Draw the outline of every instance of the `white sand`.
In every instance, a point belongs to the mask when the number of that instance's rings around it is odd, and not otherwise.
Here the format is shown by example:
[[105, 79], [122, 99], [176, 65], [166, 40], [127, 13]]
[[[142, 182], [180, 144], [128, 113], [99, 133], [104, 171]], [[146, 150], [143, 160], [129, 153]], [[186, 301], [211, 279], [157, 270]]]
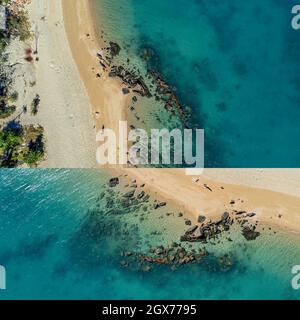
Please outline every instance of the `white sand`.
[[[38, 55], [39, 61], [24, 64], [24, 46], [15, 48], [15, 54], [24, 66], [19, 66], [15, 69], [18, 75], [16, 85], [21, 93], [18, 106], [20, 111], [23, 104], [27, 104], [29, 112], [25, 116], [21, 116], [22, 124], [39, 123], [44, 127], [46, 142], [46, 161], [42, 162], [40, 167], [51, 168], [87, 168], [96, 167], [95, 151], [96, 147], [96, 135], [88, 96], [71, 53], [63, 22], [61, 0], [33, 0], [28, 8], [34, 33], [38, 40]], [[37, 92], [41, 99], [40, 110], [36, 116], [30, 115], [30, 105]], [[36, 37], [26, 46], [36, 50]], [[34, 87], [29, 86], [29, 82], [35, 82]]]
[[231, 184], [235, 184], [237, 183], [241, 185], [254, 187], [259, 188], [266, 189], [279, 192], [298, 197], [300, 196], [300, 169], [204, 169], [204, 176], [208, 178], [213, 179], [217, 181]]

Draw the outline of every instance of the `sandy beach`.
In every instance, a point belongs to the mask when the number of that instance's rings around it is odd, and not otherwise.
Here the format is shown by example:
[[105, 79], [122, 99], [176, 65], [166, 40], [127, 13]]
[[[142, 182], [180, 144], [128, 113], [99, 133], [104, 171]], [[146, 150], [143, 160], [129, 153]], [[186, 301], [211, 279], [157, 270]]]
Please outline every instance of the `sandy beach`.
[[[122, 92], [121, 87], [121, 83], [118, 79], [108, 77], [107, 71], [103, 73], [99, 66], [99, 60], [96, 55], [105, 44], [100, 42], [100, 35], [97, 35], [93, 23], [93, 19], [88, 1], [79, 1], [66, 0], [62, 1], [66, 30], [73, 56], [75, 60], [81, 77], [84, 83], [89, 96], [91, 106], [94, 117], [97, 130], [99, 130], [104, 126], [118, 132], [119, 124], [119, 120], [127, 120], [127, 105], [131, 99], [131, 95], [125, 96]], [[97, 73], [101, 72], [101, 78], [97, 78]]]
[[[59, 1], [43, 1], [30, 1], [27, 7], [32, 25], [33, 39], [24, 43], [17, 40], [13, 41], [9, 49], [11, 61], [17, 63], [14, 74], [14, 85], [19, 95], [19, 99], [16, 114], [20, 114], [19, 119], [23, 125], [32, 124], [41, 124], [44, 128], [44, 135], [46, 139], [46, 158], [39, 167], [48, 168], [87, 168], [96, 167], [95, 151], [95, 133], [94, 124], [89, 106], [89, 98], [77, 70], [68, 42], [64, 27], [61, 5]], [[30, 113], [22, 114], [24, 104], [29, 108], [36, 94], [40, 95], [41, 103], [38, 114], [33, 117]], [[24, 61], [24, 51], [29, 48], [37, 50], [36, 59], [30, 63]]]
[[[88, 0], [75, 1], [71, 0], [33, 0], [29, 8], [32, 21], [39, 24], [40, 33], [39, 50], [40, 62], [37, 67], [38, 90], [49, 105], [46, 110], [47, 114], [40, 114], [41, 122], [45, 127], [48, 140], [49, 158], [42, 166], [47, 167], [51, 166], [64, 167], [69, 163], [76, 167], [94, 166], [96, 145], [95, 140], [95, 132], [103, 126], [117, 130], [119, 121], [127, 118], [128, 101], [131, 97], [122, 93], [121, 84], [116, 78], [110, 78], [100, 69], [97, 57], [97, 53], [103, 46], [94, 26]], [[300, 170], [222, 169], [206, 170], [201, 177], [186, 176], [184, 170], [167, 169], [122, 169], [111, 173], [118, 175], [127, 174], [132, 179], [137, 179], [139, 183], [145, 183], [149, 191], [159, 199], [164, 199], [190, 214], [195, 222], [200, 213], [212, 218], [217, 217], [226, 210], [244, 210], [256, 212], [258, 219], [267, 224], [276, 226], [300, 234], [300, 197]], [[53, 157], [57, 142], [61, 143], [60, 148], [68, 150], [68, 160]], [[78, 148], [75, 159], [71, 158], [74, 149]], [[98, 72], [102, 73], [101, 79], [96, 76]], [[45, 22], [41, 22], [42, 16], [46, 17]], [[62, 143], [57, 135], [64, 138]]]

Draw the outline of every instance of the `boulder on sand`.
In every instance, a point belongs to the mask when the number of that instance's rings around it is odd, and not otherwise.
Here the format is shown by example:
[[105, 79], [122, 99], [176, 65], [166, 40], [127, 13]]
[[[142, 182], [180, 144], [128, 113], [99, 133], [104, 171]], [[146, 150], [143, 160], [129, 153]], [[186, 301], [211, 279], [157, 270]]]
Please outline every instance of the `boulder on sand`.
[[157, 204], [156, 204], [154, 208], [155, 208], [155, 210], [166, 206], [168, 204], [165, 202], [161, 202]]
[[199, 215], [198, 218], [198, 223], [203, 223], [206, 219], [206, 217], [202, 215]]

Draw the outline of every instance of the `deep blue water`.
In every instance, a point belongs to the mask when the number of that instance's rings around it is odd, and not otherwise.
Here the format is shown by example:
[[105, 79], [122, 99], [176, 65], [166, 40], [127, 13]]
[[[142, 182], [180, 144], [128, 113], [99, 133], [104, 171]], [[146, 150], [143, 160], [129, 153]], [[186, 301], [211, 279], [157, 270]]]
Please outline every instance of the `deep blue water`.
[[[104, 228], [105, 221], [104, 215], [90, 216], [88, 209], [94, 207], [98, 197], [102, 191], [104, 179], [101, 172], [84, 170], [5, 170], [0, 172], [0, 265], [5, 266], [7, 273], [7, 291], [0, 291], [0, 299], [12, 298], [17, 299], [137, 299], [145, 298], [152, 299], [189, 299], [239, 299], [300, 298], [300, 292], [291, 289], [291, 266], [300, 263], [299, 239], [284, 235], [259, 237], [257, 241], [247, 243], [238, 236], [230, 235], [235, 241], [226, 245], [208, 248], [211, 254], [203, 263], [184, 267], [171, 271], [169, 267], [157, 267], [148, 273], [120, 267], [120, 253], [117, 248], [124, 245], [124, 240]], [[226, 252], [233, 257], [234, 265], [230, 270], [225, 271], [219, 268], [215, 258]], [[131, 217], [132, 222], [141, 227], [133, 233], [129, 233], [125, 241], [128, 246], [132, 238], [147, 237], [138, 217]], [[154, 229], [159, 230], [162, 220], [156, 220], [155, 215], [151, 218]], [[178, 240], [178, 235], [173, 233], [174, 240]], [[103, 213], [107, 208], [100, 206]]]
[[173, 0], [130, 0], [126, 1], [112, 0], [96, 0], [100, 7], [105, 25], [104, 29], [110, 37], [120, 42], [130, 57], [138, 56], [143, 48], [152, 48], [155, 53], [155, 61], [150, 61], [177, 91], [182, 103], [192, 107], [194, 123], [205, 129], [206, 137], [206, 167], [300, 167], [300, 149], [298, 143], [300, 135], [300, 65], [299, 61], [300, 47], [300, 31], [293, 30], [291, 26], [291, 8], [298, 1], [284, 0], [253, 0], [249, 1], [231, 0]]

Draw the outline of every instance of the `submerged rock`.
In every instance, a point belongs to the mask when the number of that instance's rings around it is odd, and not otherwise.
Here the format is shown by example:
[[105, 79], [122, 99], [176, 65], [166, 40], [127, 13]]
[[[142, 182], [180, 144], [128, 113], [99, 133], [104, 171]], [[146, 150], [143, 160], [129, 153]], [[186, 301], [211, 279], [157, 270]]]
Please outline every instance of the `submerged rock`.
[[144, 200], [144, 202], [146, 202], [150, 199], [150, 195], [146, 194], [148, 195], [145, 195]]
[[109, 187], [112, 187], [110, 188], [115, 187], [119, 184], [119, 178], [115, 177], [115, 178], [110, 179], [109, 183]]
[[180, 238], [181, 242], [196, 242], [205, 241], [206, 239], [206, 237], [204, 233], [202, 228], [195, 227], [197, 228], [191, 227], [192, 228], [188, 229], [186, 233]]
[[125, 198], [133, 198], [135, 194], [135, 190], [131, 190], [133, 191], [130, 191], [125, 194], [124, 195]]
[[121, 51], [121, 47], [116, 43], [115, 42], [111, 42], [109, 43], [110, 47], [110, 50], [111, 54], [113, 57], [119, 55], [120, 51]]
[[148, 272], [151, 271], [151, 267], [147, 265], [145, 265], [142, 267], [142, 271], [144, 272]]
[[[206, 218], [205, 216], [199, 216], [198, 218], [198, 222], [203, 224], [201, 226], [201, 227], [196, 228], [191, 232], [187, 232], [181, 237], [181, 241], [184, 242], [205, 242], [212, 238], [214, 238], [223, 232], [229, 231], [230, 227], [233, 223], [233, 221], [234, 220], [230, 219], [230, 216], [228, 212], [224, 212], [219, 220], [213, 222], [209, 221], [205, 224], [202, 223], [207, 219]], [[191, 225], [191, 221], [187, 220], [186, 223]], [[188, 231], [192, 230], [192, 228], [191, 227]]]
[[195, 232], [198, 227], [199, 226], [191, 226], [186, 232], [186, 234], [190, 234], [194, 232]]
[[251, 241], [255, 240], [259, 235], [260, 237], [260, 233], [256, 231], [254, 231], [256, 230], [252, 227], [247, 226], [242, 229], [242, 233], [243, 235], [247, 241]]
[[145, 193], [143, 190], [137, 197], [138, 199], [142, 199], [145, 195]]
[[204, 235], [203, 230], [200, 228], [198, 228], [198, 230], [197, 228], [193, 234], [193, 237], [198, 240], [202, 239]]

